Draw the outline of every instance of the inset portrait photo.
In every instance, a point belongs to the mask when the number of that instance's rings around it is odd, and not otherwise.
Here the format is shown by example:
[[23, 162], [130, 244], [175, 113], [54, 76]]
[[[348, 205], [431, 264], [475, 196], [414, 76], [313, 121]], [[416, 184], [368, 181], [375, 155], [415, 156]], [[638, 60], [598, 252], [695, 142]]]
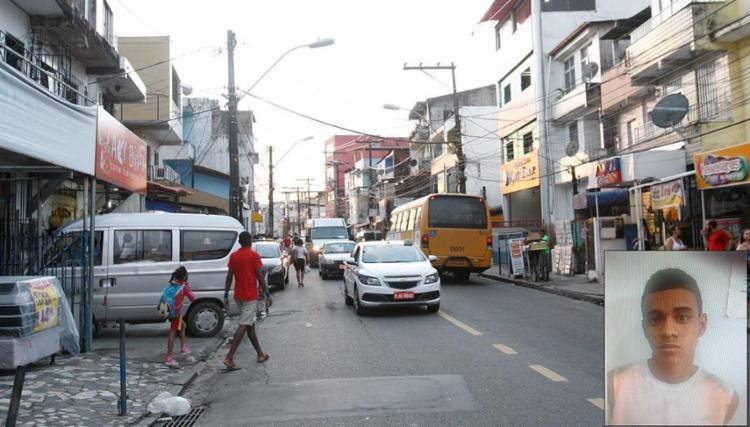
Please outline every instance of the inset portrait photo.
[[607, 425], [747, 425], [747, 259], [745, 252], [644, 252], [607, 251], [605, 255], [605, 416]]

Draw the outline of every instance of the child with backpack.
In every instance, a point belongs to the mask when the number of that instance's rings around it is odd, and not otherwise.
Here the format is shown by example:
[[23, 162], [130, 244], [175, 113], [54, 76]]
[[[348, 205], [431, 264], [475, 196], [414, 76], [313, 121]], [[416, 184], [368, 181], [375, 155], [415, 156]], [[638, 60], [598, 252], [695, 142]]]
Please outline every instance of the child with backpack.
[[170, 321], [170, 330], [168, 340], [167, 351], [165, 362], [167, 366], [176, 368], [180, 366], [175, 360], [172, 355], [175, 337], [178, 331], [180, 334], [180, 354], [190, 354], [185, 342], [185, 323], [182, 316], [182, 311], [183, 301], [186, 296], [190, 301], [195, 301], [195, 296], [188, 283], [188, 274], [187, 269], [182, 265], [172, 273], [169, 284], [164, 290], [158, 306], [158, 311]]

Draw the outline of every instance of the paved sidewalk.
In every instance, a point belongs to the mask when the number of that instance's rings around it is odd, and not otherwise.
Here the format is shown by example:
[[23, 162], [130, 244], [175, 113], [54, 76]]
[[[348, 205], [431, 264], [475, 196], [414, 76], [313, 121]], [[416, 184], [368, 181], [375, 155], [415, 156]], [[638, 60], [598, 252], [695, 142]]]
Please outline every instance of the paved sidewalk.
[[[166, 344], [165, 325], [142, 325], [128, 326], [127, 345], [127, 372], [128, 416], [118, 416], [118, 401], [120, 392], [119, 375], [119, 354], [116, 343], [116, 331], [104, 331], [104, 338], [94, 340], [94, 351], [78, 357], [58, 357], [52, 366], [48, 358], [28, 367], [17, 422], [17, 426], [119, 426], [146, 422], [150, 416], [147, 410], [148, 403], [159, 393], [165, 391], [178, 395], [192, 382], [206, 363], [201, 362], [212, 355], [224, 340], [224, 334], [233, 329], [234, 322], [227, 319], [223, 333], [211, 338], [203, 339], [187, 338], [193, 354], [175, 357], [180, 364], [180, 369], [172, 369], [163, 364], [163, 352]], [[13, 371], [0, 371], [0, 423], [6, 419], [13, 383]]]
[[604, 300], [604, 285], [594, 282], [589, 281], [585, 275], [565, 276], [551, 273], [549, 282], [535, 282], [521, 278], [512, 278], [501, 276], [497, 273], [488, 273], [486, 272], [481, 274], [482, 277], [513, 284], [563, 296], [602, 305]]

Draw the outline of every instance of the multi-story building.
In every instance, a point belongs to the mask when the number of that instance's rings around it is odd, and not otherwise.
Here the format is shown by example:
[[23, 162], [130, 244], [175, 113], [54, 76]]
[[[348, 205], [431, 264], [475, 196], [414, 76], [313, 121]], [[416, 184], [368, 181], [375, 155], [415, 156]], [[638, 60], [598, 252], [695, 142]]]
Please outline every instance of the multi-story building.
[[546, 130], [548, 106], [547, 99], [555, 95], [546, 86], [551, 50], [583, 23], [631, 16], [644, 8], [648, 0], [639, 0], [624, 2], [597, 2], [593, 0], [570, 1], [564, 0], [535, 1], [531, 0], [494, 0], [480, 21], [494, 21], [495, 54], [490, 60], [490, 65], [497, 73], [498, 134], [502, 140], [503, 162], [501, 173], [501, 192], [503, 196], [503, 210], [506, 222], [523, 221], [551, 221], [553, 209], [552, 196], [554, 185], [550, 179], [554, 172], [554, 159], [550, 148], [556, 143]]

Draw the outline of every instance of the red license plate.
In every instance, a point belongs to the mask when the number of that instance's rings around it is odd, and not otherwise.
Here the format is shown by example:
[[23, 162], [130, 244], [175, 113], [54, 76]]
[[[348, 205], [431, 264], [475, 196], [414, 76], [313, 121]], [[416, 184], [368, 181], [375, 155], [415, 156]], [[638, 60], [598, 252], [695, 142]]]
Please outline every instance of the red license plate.
[[394, 295], [394, 300], [412, 300], [416, 297], [415, 296], [414, 292], [395, 292]]

